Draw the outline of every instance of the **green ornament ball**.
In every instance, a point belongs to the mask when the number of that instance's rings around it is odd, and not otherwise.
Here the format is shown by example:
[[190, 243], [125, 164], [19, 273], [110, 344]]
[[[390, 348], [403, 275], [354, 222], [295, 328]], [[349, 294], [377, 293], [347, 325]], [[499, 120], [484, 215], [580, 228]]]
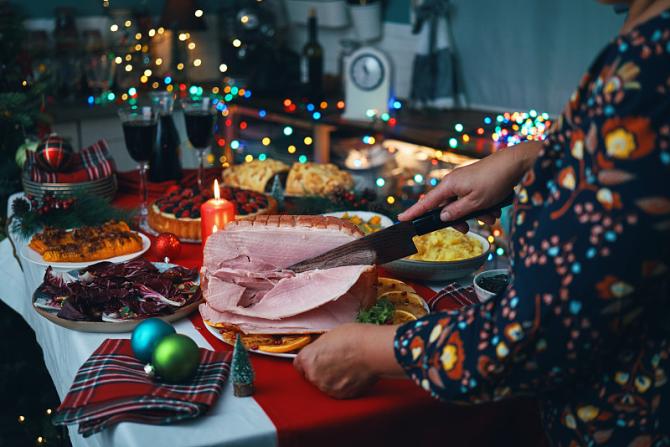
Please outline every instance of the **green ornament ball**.
[[173, 334], [165, 337], [160, 341], [153, 352], [152, 363], [158, 376], [165, 381], [173, 383], [181, 383], [191, 378], [195, 372], [199, 364], [200, 354], [197, 344], [188, 336], [181, 334]]

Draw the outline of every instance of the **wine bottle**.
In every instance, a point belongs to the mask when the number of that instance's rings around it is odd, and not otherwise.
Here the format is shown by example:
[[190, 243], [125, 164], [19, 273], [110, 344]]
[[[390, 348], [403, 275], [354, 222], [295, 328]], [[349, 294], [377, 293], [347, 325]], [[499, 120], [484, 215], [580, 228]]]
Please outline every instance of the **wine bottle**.
[[312, 100], [319, 100], [322, 94], [323, 68], [323, 49], [319, 43], [317, 37], [317, 17], [315, 9], [311, 9], [309, 14], [308, 23], [308, 41], [303, 47], [301, 59], [301, 81], [305, 89], [307, 96]]
[[173, 119], [173, 109], [174, 99], [173, 95], [167, 92], [152, 92], [151, 96], [154, 106], [159, 110], [160, 118], [157, 143], [150, 165], [148, 174], [150, 182], [161, 182], [169, 180], [177, 180], [181, 179], [182, 173], [180, 158], [180, 138]]

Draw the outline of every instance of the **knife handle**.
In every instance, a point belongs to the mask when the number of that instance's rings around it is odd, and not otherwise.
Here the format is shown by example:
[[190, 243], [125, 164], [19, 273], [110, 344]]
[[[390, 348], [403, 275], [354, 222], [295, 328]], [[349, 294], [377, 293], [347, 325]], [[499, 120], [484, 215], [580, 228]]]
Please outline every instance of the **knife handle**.
[[416, 235], [422, 235], [463, 222], [481, 215], [495, 212], [513, 203], [514, 193], [510, 193], [507, 197], [497, 204], [489, 208], [473, 212], [457, 220], [443, 221], [440, 218], [440, 214], [443, 208], [436, 208], [420, 216], [412, 221], [412, 224], [416, 232]]

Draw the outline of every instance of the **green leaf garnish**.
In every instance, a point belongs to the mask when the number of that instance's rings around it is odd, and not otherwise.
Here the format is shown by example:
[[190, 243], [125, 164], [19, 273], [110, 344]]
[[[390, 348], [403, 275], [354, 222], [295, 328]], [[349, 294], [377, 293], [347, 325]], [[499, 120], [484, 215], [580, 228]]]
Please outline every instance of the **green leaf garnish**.
[[357, 321], [361, 323], [368, 323], [382, 325], [392, 320], [395, 309], [395, 305], [385, 298], [383, 298], [375, 302], [377, 303], [368, 309], [359, 311], [357, 317]]

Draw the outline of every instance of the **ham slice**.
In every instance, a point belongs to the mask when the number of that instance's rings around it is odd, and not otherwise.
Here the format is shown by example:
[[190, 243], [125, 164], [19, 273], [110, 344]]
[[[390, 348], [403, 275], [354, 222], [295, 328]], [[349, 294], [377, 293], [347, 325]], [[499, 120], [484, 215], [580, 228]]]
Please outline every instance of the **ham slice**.
[[265, 216], [231, 222], [225, 229], [210, 236], [205, 247], [202, 274], [203, 294], [207, 302], [199, 307], [204, 319], [223, 327], [235, 328], [246, 333], [317, 333], [326, 331], [344, 323], [353, 321], [360, 308], [369, 306], [374, 300], [374, 281], [377, 275], [373, 265], [346, 266], [323, 270], [315, 270], [296, 274], [284, 268], [297, 262], [353, 240], [363, 234], [352, 224], [333, 217], [311, 216]]

